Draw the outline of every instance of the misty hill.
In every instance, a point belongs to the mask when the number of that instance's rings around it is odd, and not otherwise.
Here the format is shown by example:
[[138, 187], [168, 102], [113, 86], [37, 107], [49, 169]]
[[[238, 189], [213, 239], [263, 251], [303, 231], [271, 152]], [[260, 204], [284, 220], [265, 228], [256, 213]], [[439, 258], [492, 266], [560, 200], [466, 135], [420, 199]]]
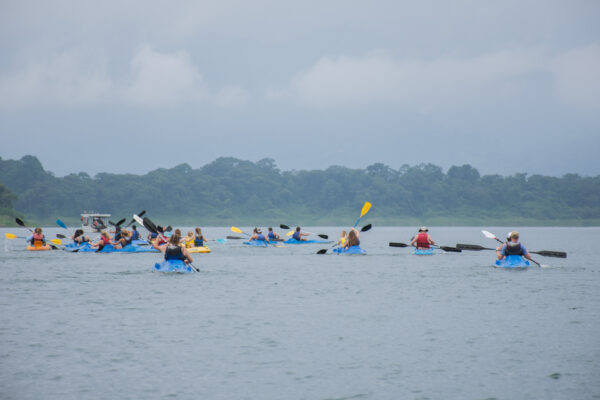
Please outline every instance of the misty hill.
[[[252, 225], [279, 224], [351, 224], [366, 200], [374, 204], [367, 221], [379, 224], [433, 224], [466, 225], [473, 224], [600, 225], [600, 177], [583, 177], [573, 174], [557, 177], [521, 174], [505, 177], [498, 175], [481, 176], [471, 165], [454, 166], [445, 171], [432, 164], [406, 165], [397, 170], [378, 163], [359, 170], [334, 165], [324, 170], [296, 171], [279, 171], [273, 159], [264, 159], [255, 163], [228, 157], [220, 158], [198, 169], [182, 164], [170, 169], [157, 169], [144, 175], [100, 173], [93, 177], [85, 173], [74, 173], [60, 178], [45, 170], [35, 156], [25, 156], [19, 160], [0, 160], [0, 182], [16, 196], [16, 201], [0, 187], [0, 198], [11, 200], [16, 211], [35, 222], [52, 224], [57, 217], [75, 223], [83, 210], [112, 213], [115, 220], [145, 209], [151, 218], [175, 224], [211, 225], [246, 224]], [[7, 213], [13, 211], [5, 199], [0, 207], [8, 205]]]

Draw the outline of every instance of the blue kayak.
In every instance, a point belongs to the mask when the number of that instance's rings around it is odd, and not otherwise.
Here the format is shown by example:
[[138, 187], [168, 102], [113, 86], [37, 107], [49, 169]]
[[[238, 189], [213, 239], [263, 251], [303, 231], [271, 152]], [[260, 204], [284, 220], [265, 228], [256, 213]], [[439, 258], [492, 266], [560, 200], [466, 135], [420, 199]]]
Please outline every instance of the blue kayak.
[[81, 245], [69, 245], [65, 246], [67, 251], [87, 252], [110, 253], [114, 252], [131, 253], [139, 253], [156, 252], [160, 252], [152, 247], [146, 246], [139, 246], [132, 244], [126, 246], [120, 249], [115, 249], [113, 245], [105, 245], [99, 252], [97, 248], [90, 247], [92, 246], [88, 243]]
[[422, 249], [415, 248], [414, 250], [414, 254], [417, 255], [433, 255], [434, 253], [434, 248]]
[[318, 239], [310, 240], [305, 240], [299, 241], [293, 238], [291, 238], [287, 240], [283, 243], [290, 244], [307, 244], [322, 243], [320, 244], [329, 243], [333, 243], [333, 241], [329, 240]]
[[359, 246], [351, 246], [347, 248], [339, 247], [333, 248], [333, 252], [337, 254], [344, 255], [366, 255], [367, 253], [366, 251]]
[[154, 270], [159, 272], [176, 273], [191, 273], [195, 272], [192, 267], [186, 264], [181, 260], [165, 260], [160, 263], [155, 263]]
[[520, 269], [527, 268], [530, 266], [530, 262], [521, 256], [517, 255], [506, 255], [503, 260], [495, 260], [495, 266], [502, 268], [509, 268], [507, 269], [515, 268]]
[[265, 241], [259, 240], [252, 240], [248, 241], [242, 243], [245, 245], [246, 245], [258, 247], [268, 247], [269, 245], [269, 243]]

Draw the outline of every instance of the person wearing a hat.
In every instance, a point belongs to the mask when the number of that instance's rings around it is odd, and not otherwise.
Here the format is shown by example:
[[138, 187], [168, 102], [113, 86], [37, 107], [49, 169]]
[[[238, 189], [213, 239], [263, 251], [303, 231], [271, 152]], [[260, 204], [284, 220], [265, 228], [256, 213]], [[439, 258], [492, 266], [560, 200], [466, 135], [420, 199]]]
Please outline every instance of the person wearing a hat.
[[510, 233], [510, 238], [497, 252], [498, 260], [502, 260], [505, 256], [510, 255], [518, 255], [524, 257], [529, 260], [531, 260], [531, 257], [526, 249], [519, 241], [519, 234], [516, 230]]
[[265, 241], [269, 244], [269, 240], [262, 234], [262, 232], [260, 228], [254, 228], [253, 233], [249, 240]]
[[412, 246], [416, 246], [417, 249], [429, 249], [431, 245], [435, 245], [435, 243], [428, 233], [428, 228], [422, 226], [419, 230], [417, 235], [413, 238], [410, 244]]

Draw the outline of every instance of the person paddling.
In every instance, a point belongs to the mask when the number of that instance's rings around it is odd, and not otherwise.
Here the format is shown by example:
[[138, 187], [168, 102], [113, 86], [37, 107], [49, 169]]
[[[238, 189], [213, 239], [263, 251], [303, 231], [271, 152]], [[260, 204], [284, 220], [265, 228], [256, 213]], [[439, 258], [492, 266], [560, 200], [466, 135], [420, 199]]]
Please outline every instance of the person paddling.
[[353, 228], [352, 228], [348, 234], [347, 238], [343, 247], [346, 249], [353, 246], [359, 246], [360, 244], [360, 234], [357, 229]]
[[422, 226], [419, 230], [417, 235], [413, 238], [410, 244], [412, 246], [416, 246], [417, 249], [429, 249], [431, 245], [435, 245], [435, 243], [428, 233], [428, 228]]
[[74, 244], [80, 245], [91, 242], [89, 236], [85, 235], [83, 230], [81, 229], [77, 229], [73, 235], [71, 236], [71, 240], [72, 238]]
[[203, 247], [206, 240], [202, 233], [201, 228], [197, 227], [195, 228], [194, 243], [194, 247]]
[[280, 235], [274, 232], [272, 227], [268, 227], [268, 232], [267, 236], [269, 240], [272, 240], [277, 241], [280, 239]]
[[115, 249], [120, 249], [132, 243], [131, 233], [127, 230], [123, 229], [120, 233], [120, 239], [116, 241], [113, 242]]
[[99, 252], [101, 250], [105, 247], [105, 246], [111, 244], [111, 239], [109, 233], [105, 231], [102, 231], [101, 234], [100, 239], [96, 242], [91, 244], [92, 249], [93, 248], [97, 248]]
[[181, 238], [178, 234], [174, 234], [170, 237], [168, 242], [162, 245], [153, 244], [154, 248], [162, 252], [164, 255], [165, 260], [181, 260], [187, 263], [193, 263], [193, 260], [188, 251], [188, 250], [181, 246], [180, 243]]
[[131, 238], [132, 241], [140, 240], [140, 236], [138, 231], [137, 230], [136, 225], [132, 225]]
[[301, 227], [298, 226], [292, 236], [292, 238], [298, 241], [306, 241], [305, 236], [309, 236], [309, 233], [302, 233], [301, 231]]
[[33, 247], [41, 247], [46, 246], [46, 241], [45, 236], [42, 232], [42, 228], [38, 227], [37, 226], [34, 230], [33, 234], [28, 237], [27, 239]]
[[344, 245], [347, 240], [347, 232], [344, 230], [342, 230], [340, 236], [340, 238], [336, 244], [336, 246], [344, 246]]
[[269, 243], [269, 241], [267, 237], [265, 237], [265, 236], [259, 228], [254, 228], [253, 230], [253, 234], [250, 238], [249, 240], [262, 241]]
[[510, 233], [510, 241], [508, 241], [502, 246], [500, 250], [497, 250], [497, 254], [498, 260], [503, 260], [506, 256], [511, 255], [516, 255], [524, 257], [529, 260], [531, 260], [531, 257], [526, 249], [519, 241], [519, 234], [516, 230]]

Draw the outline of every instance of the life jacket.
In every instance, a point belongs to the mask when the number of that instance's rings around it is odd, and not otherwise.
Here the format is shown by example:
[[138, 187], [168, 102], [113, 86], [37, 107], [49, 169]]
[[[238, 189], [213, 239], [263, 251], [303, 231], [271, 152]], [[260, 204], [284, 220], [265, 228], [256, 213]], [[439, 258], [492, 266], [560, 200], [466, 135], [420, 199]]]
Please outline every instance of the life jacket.
[[168, 245], [165, 251], [165, 260], [184, 260], [185, 258], [182, 248], [180, 246]]
[[520, 243], [518, 243], [515, 245], [510, 245], [507, 243], [504, 247], [504, 255], [514, 255], [523, 256], [524, 254], [522, 247]]
[[420, 232], [422, 233], [418, 233], [417, 238], [416, 245], [417, 243], [417, 248], [430, 248], [430, 245], [428, 239], [428, 234], [424, 232]]
[[111, 243], [111, 239], [109, 237], [101, 236], [101, 240], [103, 245], [106, 245]]
[[45, 245], [45, 238], [43, 234], [33, 233], [32, 239], [31, 240], [31, 244], [35, 247], [41, 247]]
[[268, 238], [270, 239], [274, 239], [276, 238], [274, 232], [270, 231], [272, 232], [268, 232]]
[[114, 240], [115, 241], [116, 241], [120, 240], [122, 235], [121, 234], [121, 230], [119, 230], [115, 233]]
[[152, 239], [156, 239], [158, 237], [157, 233], [152, 233], [154, 232], [150, 233], [150, 238]]
[[131, 237], [132, 240], [139, 240], [139, 232], [137, 230], [133, 230]]
[[257, 238], [256, 240], [260, 241], [264, 241], [266, 240], [264, 235], [263, 234], [259, 234], [258, 233]]
[[202, 236], [199, 237], [197, 236], [194, 237], [194, 242], [193, 242], [195, 247], [202, 247], [203, 245], [204, 237]]
[[346, 237], [342, 237], [339, 242], [341, 243], [339, 244], [343, 246], [344, 245], [346, 241]]
[[293, 235], [292, 234], [292, 238], [298, 241], [302, 240], [301, 239], [300, 233], [299, 231], [295, 231]]

